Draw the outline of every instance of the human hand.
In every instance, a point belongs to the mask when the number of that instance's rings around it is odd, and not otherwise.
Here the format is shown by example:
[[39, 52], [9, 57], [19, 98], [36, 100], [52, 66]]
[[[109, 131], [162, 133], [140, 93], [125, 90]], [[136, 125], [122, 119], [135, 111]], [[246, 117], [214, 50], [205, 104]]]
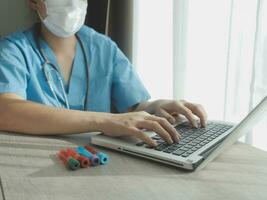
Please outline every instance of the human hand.
[[140, 139], [144, 141], [151, 146], [157, 146], [157, 143], [148, 136], [143, 132], [144, 128], [146, 130], [153, 131], [160, 136], [170, 144], [174, 142], [179, 142], [181, 136], [177, 132], [175, 128], [164, 118], [152, 115], [143, 111], [138, 112], [134, 112], [121, 114], [112, 114], [110, 118], [105, 123], [101, 131], [106, 135], [113, 137], [128, 136], [133, 136]]
[[189, 102], [182, 100], [178, 101], [170, 100], [160, 100], [153, 102], [145, 109], [150, 113], [160, 117], [164, 117], [166, 119], [171, 123], [174, 124], [181, 115], [185, 117], [191, 122], [193, 126], [197, 128], [198, 126], [196, 119], [197, 116], [200, 120], [201, 126], [205, 127], [207, 120], [207, 115], [205, 110], [202, 105]]

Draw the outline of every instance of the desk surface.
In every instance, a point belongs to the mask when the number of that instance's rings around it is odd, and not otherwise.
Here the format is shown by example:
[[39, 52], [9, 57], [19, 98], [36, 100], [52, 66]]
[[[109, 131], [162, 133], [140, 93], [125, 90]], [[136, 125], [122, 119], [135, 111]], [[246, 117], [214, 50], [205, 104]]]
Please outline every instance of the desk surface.
[[0, 200], [32, 200], [70, 200], [79, 199], [83, 200], [87, 199], [108, 200], [112, 199], [121, 200], [151, 199], [156, 200], [167, 199], [192, 200], [217, 200], [224, 199], [243, 200], [248, 199], [255, 200], [266, 199], [267, 195], [267, 153], [257, 149], [241, 143], [236, 144], [201, 171], [197, 172], [188, 172], [172, 167], [108, 150], [101, 149], [109, 154], [111, 161], [107, 166], [101, 166], [73, 171], [68, 171], [55, 156], [59, 149], [81, 145], [88, 144], [89, 138], [87, 134], [73, 136], [50, 138], [22, 136], [4, 133], [0, 134], [0, 173], [3, 192], [3, 197], [0, 189]]

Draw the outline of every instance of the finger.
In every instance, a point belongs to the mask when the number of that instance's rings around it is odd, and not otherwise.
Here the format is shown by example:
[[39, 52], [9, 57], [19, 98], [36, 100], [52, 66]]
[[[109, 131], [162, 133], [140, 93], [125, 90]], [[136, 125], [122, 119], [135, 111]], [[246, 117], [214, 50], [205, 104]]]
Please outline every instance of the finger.
[[152, 139], [148, 136], [142, 131], [137, 128], [133, 128], [131, 131], [132, 135], [145, 142], [149, 145], [155, 147], [157, 146], [157, 143]]
[[150, 118], [152, 120], [156, 121], [170, 134], [172, 138], [175, 142], [179, 142], [181, 138], [181, 136], [171, 124], [164, 118], [159, 117], [155, 116], [152, 115]]
[[28, 3], [31, 8], [31, 9], [36, 10], [37, 8], [37, 3], [33, 0], [29, 0]]
[[191, 123], [196, 129], [198, 126], [193, 113], [191, 110], [184, 106], [182, 106], [181, 109], [181, 114], [183, 114]]
[[143, 121], [139, 124], [143, 127], [140, 128], [144, 128], [148, 130], [153, 131], [163, 138], [166, 141], [170, 144], [174, 143], [173, 142], [173, 141], [170, 135], [157, 121], [147, 120], [145, 121]]
[[41, 11], [39, 10], [46, 8], [43, 6], [45, 6], [44, 2], [39, 0], [31, 0], [28, 2], [31, 8], [31, 9]]
[[200, 119], [202, 128], [203, 127], [205, 127], [207, 123], [207, 115], [205, 111], [205, 110], [200, 107], [198, 108], [197, 109], [195, 115], [197, 115]]
[[207, 119], [207, 115], [204, 109], [201, 105], [198, 105], [190, 103], [189, 104], [185, 104], [185, 106], [191, 110], [193, 114], [194, 112], [194, 114], [199, 117], [201, 124], [202, 127], [205, 127], [206, 125]]
[[160, 109], [159, 113], [159, 117], [163, 117], [168, 120], [171, 124], [173, 124], [177, 121], [176, 120], [173, 116], [163, 109]]

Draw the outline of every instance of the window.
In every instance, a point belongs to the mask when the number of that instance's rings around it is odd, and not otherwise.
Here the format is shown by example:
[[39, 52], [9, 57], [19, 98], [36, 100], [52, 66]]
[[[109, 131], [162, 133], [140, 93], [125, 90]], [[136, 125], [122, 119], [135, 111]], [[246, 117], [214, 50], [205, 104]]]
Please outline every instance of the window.
[[[226, 0], [222, 1], [206, 0], [193, 0], [189, 1], [177, 0], [148, 0], [144, 1], [138, 0], [135, 6], [135, 64], [140, 75], [154, 99], [178, 97], [203, 104], [207, 111], [210, 119], [226, 120], [237, 123], [267, 94], [267, 28], [266, 24], [267, 12], [267, 2], [259, 0]], [[264, 133], [267, 129], [267, 118], [253, 130], [253, 134], [246, 136], [246, 142], [267, 150], [267, 144]], [[174, 94], [178, 84], [183, 91], [180, 96]], [[173, 61], [178, 55], [178, 63]]]

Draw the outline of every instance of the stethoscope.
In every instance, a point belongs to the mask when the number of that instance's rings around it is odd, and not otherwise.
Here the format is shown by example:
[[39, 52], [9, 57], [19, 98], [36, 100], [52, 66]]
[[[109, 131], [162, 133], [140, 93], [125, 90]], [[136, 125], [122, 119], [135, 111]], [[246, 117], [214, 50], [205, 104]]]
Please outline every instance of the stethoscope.
[[[47, 83], [53, 96], [57, 103], [57, 107], [60, 108], [65, 108], [70, 109], [69, 101], [68, 101], [62, 77], [60, 74], [62, 74], [59, 68], [52, 63], [48, 58], [44, 50], [41, 46], [40, 41], [40, 39], [37, 39], [37, 46], [39, 51], [41, 55], [44, 59], [44, 63], [42, 65], [42, 69], [44, 73]], [[86, 90], [86, 94], [84, 102], [84, 110], [87, 110], [88, 106], [89, 86], [89, 63], [85, 48], [79, 36], [76, 33], [76, 37], [82, 49], [82, 50], [84, 57], [86, 69], [86, 79], [87, 85]], [[62, 106], [58, 98], [54, 89], [53, 85], [56, 85], [54, 81], [54, 78], [52, 77], [50, 69], [51, 69], [56, 72], [55, 73], [58, 80], [59, 81], [66, 107]]]

